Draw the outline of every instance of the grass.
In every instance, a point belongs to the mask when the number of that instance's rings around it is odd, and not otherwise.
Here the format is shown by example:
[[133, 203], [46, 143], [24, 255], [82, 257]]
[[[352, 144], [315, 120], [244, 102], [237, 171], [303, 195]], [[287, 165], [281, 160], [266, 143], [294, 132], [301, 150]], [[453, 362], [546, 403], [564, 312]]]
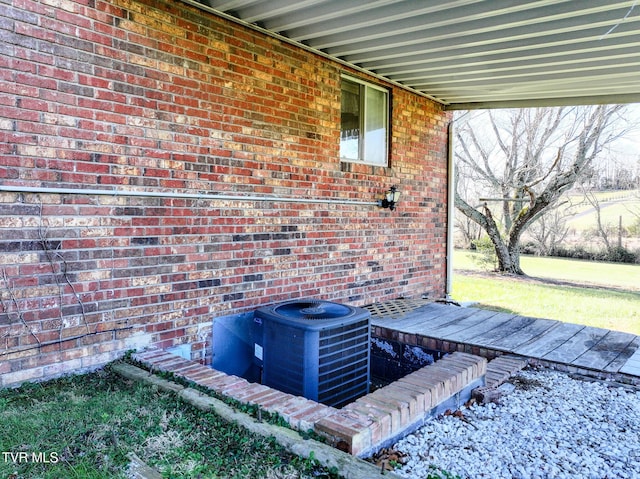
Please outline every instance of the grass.
[[[629, 228], [638, 220], [635, 212], [640, 211], [640, 200], [634, 200], [630, 200], [624, 203], [606, 204], [601, 205], [601, 220], [604, 225], [609, 225], [618, 228], [620, 216], [622, 218], [622, 227]], [[579, 231], [583, 231], [596, 228], [597, 223], [595, 210], [590, 207], [584, 207], [585, 214], [576, 214], [573, 218], [568, 220], [567, 224], [571, 227]]]
[[160, 391], [155, 387], [124, 379], [107, 369], [95, 373], [69, 377], [38, 384], [27, 384], [18, 389], [0, 390], [0, 470], [0, 478], [23, 479], [110, 479], [125, 478], [130, 453], [134, 453], [150, 466], [155, 468], [168, 478], [248, 478], [287, 479], [336, 477], [316, 467], [311, 461], [301, 459], [288, 453], [271, 439], [253, 435], [237, 425], [228, 423], [214, 414], [203, 412], [183, 402], [173, 394]]
[[[584, 285], [602, 286], [606, 288], [614, 288], [632, 291], [640, 291], [640, 265], [616, 263], [608, 263], [559, 258], [528, 256], [522, 255], [521, 260], [521, 267], [528, 276], [540, 279], [566, 281]], [[455, 270], [464, 270], [480, 272], [485, 270], [479, 263], [479, 254], [471, 252], [458, 250], [454, 252], [453, 265]]]
[[[180, 400], [175, 394], [162, 391], [154, 386], [122, 378], [107, 367], [103, 370], [83, 375], [75, 375], [40, 383], [28, 383], [16, 389], [0, 389], [0, 479], [126, 479], [131, 452], [161, 473], [164, 478], [223, 479], [339, 479], [339, 473], [322, 468], [312, 459], [303, 459], [287, 452], [272, 439], [252, 434], [236, 424], [231, 424], [212, 413], [202, 411]], [[455, 479], [460, 478], [432, 465], [425, 479]]]
[[[640, 190], [623, 190], [619, 191], [606, 191], [593, 193], [600, 204], [601, 210], [601, 221], [605, 224], [611, 225], [617, 228], [620, 216], [622, 216], [622, 222], [624, 227], [631, 227], [637, 220], [637, 216], [640, 211]], [[576, 205], [570, 208], [575, 216], [567, 222], [570, 226], [580, 232], [595, 228], [596, 224], [596, 213], [593, 207], [584, 199], [582, 195], [568, 195]]]
[[637, 293], [600, 290], [589, 288], [572, 287], [552, 285], [534, 284], [529, 281], [497, 278], [488, 278], [484, 276], [459, 274], [454, 276], [452, 296], [455, 300], [462, 302], [471, 301], [479, 301], [479, 307], [511, 312], [520, 315], [551, 319], [632, 333], [640, 336], [640, 299]]
[[484, 272], [473, 260], [473, 254], [459, 251], [454, 255], [454, 272], [452, 297], [459, 302], [478, 301], [480, 307], [512, 312], [521, 315], [552, 319], [627, 332], [640, 335], [640, 266], [549, 258], [523, 257], [522, 268], [537, 278], [505, 277]]

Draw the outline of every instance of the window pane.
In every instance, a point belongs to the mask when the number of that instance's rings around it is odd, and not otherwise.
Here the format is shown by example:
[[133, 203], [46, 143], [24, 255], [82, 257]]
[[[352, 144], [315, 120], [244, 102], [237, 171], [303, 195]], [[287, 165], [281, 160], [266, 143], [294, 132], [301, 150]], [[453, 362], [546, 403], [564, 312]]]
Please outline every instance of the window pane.
[[341, 90], [341, 126], [340, 157], [348, 159], [356, 160], [360, 159], [361, 118], [360, 107], [361, 102], [360, 97], [360, 85], [356, 83], [343, 79]]
[[364, 140], [365, 140], [364, 151], [365, 156], [364, 160], [369, 163], [383, 164], [387, 164], [387, 133], [386, 129], [387, 113], [387, 106], [386, 93], [377, 89], [366, 87], [365, 127]]

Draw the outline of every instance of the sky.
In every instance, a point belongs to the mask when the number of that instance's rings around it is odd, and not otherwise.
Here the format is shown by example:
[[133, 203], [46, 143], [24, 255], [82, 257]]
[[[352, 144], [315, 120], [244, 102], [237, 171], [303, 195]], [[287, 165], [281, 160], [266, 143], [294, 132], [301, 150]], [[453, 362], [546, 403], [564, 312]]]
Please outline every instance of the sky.
[[613, 148], [612, 152], [620, 162], [631, 168], [639, 168], [638, 162], [640, 161], [640, 103], [628, 105], [628, 112], [627, 116], [631, 123], [635, 125], [627, 134], [617, 142]]

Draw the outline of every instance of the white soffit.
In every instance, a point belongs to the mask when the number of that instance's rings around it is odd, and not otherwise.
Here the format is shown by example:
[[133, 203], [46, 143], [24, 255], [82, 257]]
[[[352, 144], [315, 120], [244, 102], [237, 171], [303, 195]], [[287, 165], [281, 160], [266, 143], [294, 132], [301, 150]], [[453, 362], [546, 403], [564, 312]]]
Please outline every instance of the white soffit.
[[435, 99], [450, 109], [519, 107], [548, 105], [640, 102], [640, 0], [621, 1], [609, 0], [422, 0], [184, 0], [190, 3], [264, 30]]

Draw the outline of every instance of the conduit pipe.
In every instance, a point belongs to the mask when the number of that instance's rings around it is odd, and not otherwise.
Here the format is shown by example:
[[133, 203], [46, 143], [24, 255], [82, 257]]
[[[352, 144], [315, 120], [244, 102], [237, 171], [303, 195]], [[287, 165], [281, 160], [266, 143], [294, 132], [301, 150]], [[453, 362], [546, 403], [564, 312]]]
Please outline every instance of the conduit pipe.
[[93, 196], [152, 197], [159, 198], [186, 199], [225, 201], [266, 201], [296, 203], [339, 204], [369, 206], [378, 206], [378, 201], [360, 201], [330, 198], [302, 198], [271, 196], [211, 194], [203, 193], [188, 193], [153, 191], [145, 191], [114, 189], [92, 189], [70, 188], [40, 187], [32, 187], [16, 185], [0, 185], [0, 191], [4, 192], [23, 193], [60, 194], [67, 194]]

